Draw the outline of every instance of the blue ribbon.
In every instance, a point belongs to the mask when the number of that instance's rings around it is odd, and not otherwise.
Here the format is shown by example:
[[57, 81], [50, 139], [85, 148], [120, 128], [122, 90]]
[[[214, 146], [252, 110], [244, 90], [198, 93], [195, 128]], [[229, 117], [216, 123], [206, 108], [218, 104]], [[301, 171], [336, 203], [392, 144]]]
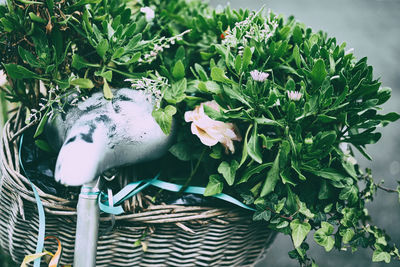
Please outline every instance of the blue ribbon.
[[[24, 134], [22, 135], [20, 139], [19, 154], [19, 162], [20, 166], [31, 185], [32, 189], [33, 190], [39, 215], [39, 227], [38, 238], [36, 248], [36, 254], [43, 252], [44, 245], [45, 231], [45, 215], [43, 205], [40, 198], [38, 193], [34, 185], [28, 177], [22, 162], [21, 154]], [[34, 267], [40, 267], [40, 263], [41, 259], [37, 258], [34, 262]]]
[[[145, 180], [134, 182], [129, 184], [113, 197], [114, 206], [110, 206], [107, 200], [108, 197], [102, 192], [99, 197], [99, 206], [102, 211], [106, 213], [117, 215], [124, 213], [122, 206], [120, 204], [127, 199], [128, 199], [135, 195], [147, 187], [151, 185], [162, 189], [174, 192], [179, 192], [183, 185], [179, 185], [167, 182], [162, 181], [157, 179], [160, 174], [157, 174], [157, 176], [150, 180]], [[234, 198], [224, 193], [220, 193], [213, 196], [212, 197], [218, 198], [236, 205], [240, 207], [248, 210], [255, 211], [255, 209], [251, 208]], [[189, 186], [183, 193], [189, 193], [203, 195], [205, 191], [205, 187]], [[143, 183], [145, 184], [139, 187], [137, 187]], [[102, 199], [106, 199], [103, 204]]]

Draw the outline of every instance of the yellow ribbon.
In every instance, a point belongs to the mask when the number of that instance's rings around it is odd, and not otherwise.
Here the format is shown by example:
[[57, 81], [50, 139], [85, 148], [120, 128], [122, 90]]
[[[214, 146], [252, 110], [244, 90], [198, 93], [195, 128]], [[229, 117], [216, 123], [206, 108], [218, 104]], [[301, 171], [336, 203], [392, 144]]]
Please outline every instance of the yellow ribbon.
[[56, 239], [58, 246], [56, 253], [54, 254], [50, 252], [46, 251], [40, 253], [32, 254], [25, 256], [23, 261], [20, 266], [21, 267], [27, 267], [27, 264], [33, 261], [46, 255], [50, 255], [52, 257], [48, 265], [48, 267], [57, 267], [61, 256], [62, 250], [62, 246], [60, 241], [57, 237], [51, 236], [47, 236], [45, 239], [45, 240], [50, 239]]

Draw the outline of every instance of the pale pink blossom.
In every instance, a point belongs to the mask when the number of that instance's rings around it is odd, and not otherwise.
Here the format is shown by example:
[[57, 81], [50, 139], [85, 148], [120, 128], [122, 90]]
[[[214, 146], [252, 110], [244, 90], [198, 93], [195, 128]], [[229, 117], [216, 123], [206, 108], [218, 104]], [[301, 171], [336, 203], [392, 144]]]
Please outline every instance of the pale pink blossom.
[[259, 82], [263, 82], [268, 78], [269, 74], [264, 72], [261, 72], [257, 70], [254, 70], [250, 72], [251, 76], [253, 80]]
[[209, 101], [199, 105], [192, 111], [187, 111], [184, 116], [186, 122], [192, 122], [191, 127], [192, 133], [198, 136], [202, 143], [208, 146], [215, 146], [219, 141], [226, 149], [226, 151], [230, 150], [232, 154], [235, 152], [233, 141], [241, 141], [241, 137], [237, 129], [234, 124], [214, 120], [207, 116], [204, 111], [204, 105], [205, 105], [219, 111], [219, 105], [214, 101]]
[[155, 13], [153, 9], [149, 7], [143, 7], [139, 10], [146, 15], [145, 16], [147, 22], [151, 22], [154, 18], [155, 17]]
[[303, 94], [297, 91], [288, 91], [287, 94], [288, 94], [288, 98], [293, 101], [299, 101], [301, 99], [302, 95]]
[[7, 85], [7, 77], [3, 71], [4, 70], [0, 70], [0, 87], [3, 87], [6, 83]]

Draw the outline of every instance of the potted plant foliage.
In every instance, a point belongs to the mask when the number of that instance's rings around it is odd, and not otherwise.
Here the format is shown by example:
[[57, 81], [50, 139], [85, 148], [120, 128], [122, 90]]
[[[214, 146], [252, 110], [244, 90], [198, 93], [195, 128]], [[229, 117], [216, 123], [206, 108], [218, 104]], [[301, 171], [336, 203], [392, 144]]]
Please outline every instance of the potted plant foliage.
[[[164, 133], [169, 134], [172, 127], [178, 128], [174, 143], [166, 155], [152, 163], [160, 174], [159, 180], [181, 185], [179, 196], [190, 186], [204, 187], [204, 198], [225, 194], [254, 209], [253, 214], [244, 213], [255, 222], [247, 230], [262, 229], [263, 234], [253, 240], [262, 248], [266, 238], [281, 231], [292, 239], [294, 248], [288, 255], [297, 259], [302, 266], [317, 266], [307, 254], [306, 236], [315, 229], [314, 240], [326, 250], [369, 247], [373, 250], [372, 260], [389, 262], [393, 258], [400, 258], [399, 252], [382, 229], [369, 224], [365, 203], [371, 200], [380, 186], [373, 181], [370, 171], [362, 171], [354, 159], [354, 149], [369, 159], [364, 146], [378, 142], [381, 135], [376, 129], [398, 119], [397, 113], [379, 114], [380, 106], [390, 98], [391, 91], [373, 77], [373, 70], [365, 58], [359, 60], [341, 44], [323, 32], [314, 32], [293, 18], [285, 19], [270, 12], [226, 9], [216, 11], [200, 1], [171, 0], [125, 1], [116, 0], [8, 1], [6, 6], [0, 6], [0, 40], [1, 68], [7, 74], [8, 84], [3, 88], [10, 101], [19, 103], [20, 108], [5, 128], [2, 144], [2, 204], [11, 207], [10, 218], [26, 227], [26, 207], [32, 206], [34, 196], [18, 163], [21, 156], [18, 141], [22, 133], [30, 129], [35, 145], [45, 151], [50, 149], [42, 133], [45, 125], [69, 106], [83, 101], [95, 92], [102, 91], [105, 99], [111, 101], [119, 88], [129, 87], [152, 94], [156, 101], [152, 115]], [[64, 216], [73, 217], [75, 210], [74, 194], [66, 187], [62, 196], [50, 193], [39, 186], [40, 196], [46, 203], [45, 210], [51, 218], [48, 228], [63, 241], [68, 252], [67, 230], [74, 226]], [[131, 236], [125, 231], [104, 238], [114, 239], [120, 236], [142, 246], [128, 257], [142, 257], [151, 243], [153, 219], [145, 216], [138, 221], [145, 224]], [[139, 223], [133, 219], [154, 210], [149, 203], [141, 207], [125, 208], [125, 214], [119, 217], [119, 223]], [[240, 261], [232, 253], [241, 254], [218, 242], [216, 250], [234, 265], [249, 264], [256, 256]], [[229, 221], [228, 211], [209, 216], [199, 208], [200, 219], [213, 223]], [[149, 189], [147, 201], [157, 205], [166, 200], [161, 191]], [[7, 232], [1, 228], [1, 245], [12, 252], [12, 245], [7, 243]], [[166, 252], [162, 249], [159, 256], [153, 254], [146, 263], [159, 264]], [[188, 255], [187, 266], [196, 266], [200, 251]], [[30, 251], [25, 246], [23, 251], [10, 253], [18, 261]], [[176, 225], [193, 233], [197, 230], [175, 221]], [[178, 209], [166, 210], [162, 223]], [[118, 264], [118, 257], [97, 264]], [[214, 253], [206, 264], [222, 264], [219, 258], [213, 262]], [[21, 228], [12, 229], [19, 240]], [[168, 227], [164, 231], [170, 234], [175, 231]], [[259, 255], [247, 250], [242, 254]], [[63, 262], [71, 262], [66, 255]], [[60, 228], [54, 228], [64, 220]]]

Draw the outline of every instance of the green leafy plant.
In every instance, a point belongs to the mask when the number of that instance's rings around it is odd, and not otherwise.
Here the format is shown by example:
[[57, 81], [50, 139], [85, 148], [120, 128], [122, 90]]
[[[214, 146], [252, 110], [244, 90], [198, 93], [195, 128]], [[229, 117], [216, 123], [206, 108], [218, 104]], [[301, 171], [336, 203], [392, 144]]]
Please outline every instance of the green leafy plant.
[[397, 248], [389, 242], [389, 236], [382, 230], [367, 223], [369, 219], [365, 204], [371, 201], [378, 188], [390, 192], [397, 192], [374, 182], [369, 170], [361, 170], [353, 156], [354, 149], [371, 160], [365, 149], [366, 145], [376, 143], [382, 135], [376, 129], [400, 119], [397, 113], [380, 114], [381, 106], [390, 98], [391, 90], [380, 85], [365, 57], [357, 61], [352, 53], [324, 32], [314, 32], [293, 18], [285, 19], [272, 13], [225, 9], [217, 12], [200, 1], [162, 0], [125, 1], [111, 0], [72, 1], [8, 1], [6, 6], [0, 6], [0, 35], [1, 67], [7, 73], [10, 85], [4, 89], [9, 100], [20, 103], [29, 110], [28, 121], [39, 123], [37, 136], [55, 107], [62, 109], [67, 96], [85, 97], [95, 90], [103, 90], [105, 98], [112, 99], [114, 88], [132, 85], [133, 89], [150, 91], [159, 99], [152, 115], [165, 133], [169, 133], [173, 117], [179, 129], [177, 138], [168, 155], [158, 161], [163, 179], [181, 183], [186, 187], [194, 184], [206, 187], [204, 195], [210, 196], [223, 192], [239, 197], [246, 204], [257, 208], [252, 219], [265, 222], [268, 227], [291, 237], [294, 247], [289, 256], [296, 259], [304, 266], [317, 266], [307, 255], [308, 245], [304, 240], [315, 229], [314, 240], [327, 251], [368, 247], [373, 248], [372, 260], [389, 262], [392, 258], [400, 258]]

